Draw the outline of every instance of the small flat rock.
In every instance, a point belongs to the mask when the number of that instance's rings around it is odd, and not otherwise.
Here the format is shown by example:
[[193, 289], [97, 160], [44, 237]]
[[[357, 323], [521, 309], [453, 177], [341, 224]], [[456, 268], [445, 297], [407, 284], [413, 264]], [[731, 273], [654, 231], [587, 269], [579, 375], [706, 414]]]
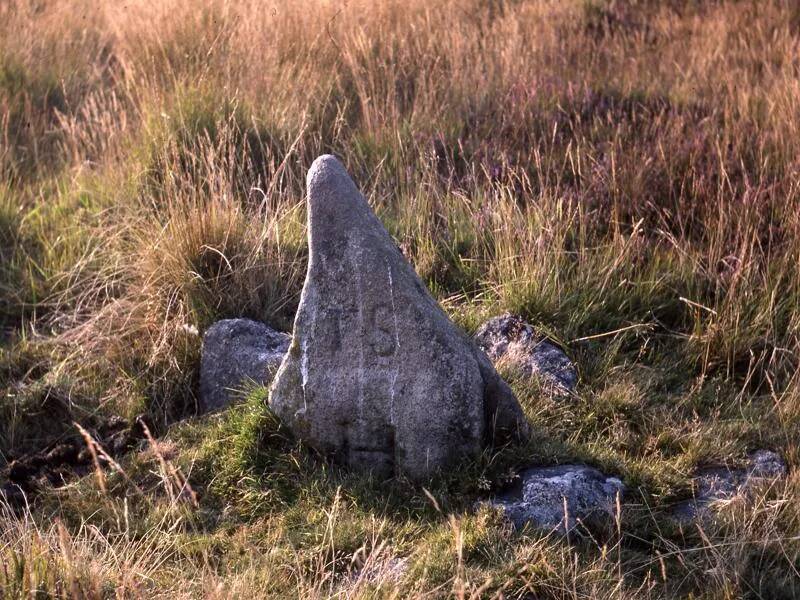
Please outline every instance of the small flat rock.
[[225, 319], [217, 322], [207, 329], [203, 337], [200, 379], [200, 412], [204, 413], [225, 408], [237, 398], [237, 391], [251, 381], [261, 385], [268, 385], [289, 347], [291, 339], [289, 335], [275, 330], [262, 323], [247, 319]]
[[574, 365], [561, 349], [536, 334], [534, 328], [518, 316], [507, 313], [489, 320], [479, 328], [474, 337], [477, 343], [495, 363], [506, 363], [519, 371], [523, 376], [536, 378], [547, 388], [556, 393], [568, 394], [574, 391], [577, 384], [577, 372]]
[[739, 495], [748, 494], [757, 485], [785, 477], [788, 471], [787, 466], [779, 454], [770, 450], [761, 449], [754, 452], [748, 456], [747, 465], [742, 468], [729, 468], [725, 466], [711, 466], [698, 469], [693, 478], [694, 498], [677, 504], [672, 509], [672, 515], [679, 521], [687, 521], [708, 515], [712, 504], [719, 501], [729, 500]]
[[518, 530], [529, 524], [539, 529], [568, 531], [574, 528], [578, 522], [595, 522], [612, 520], [614, 516], [617, 494], [623, 494], [625, 487], [620, 479], [606, 475], [594, 468], [579, 464], [530, 468], [520, 473], [520, 480], [515, 489], [495, 499], [492, 504], [500, 508]]
[[775, 479], [783, 477], [788, 474], [788, 468], [782, 457], [777, 453], [773, 451], [764, 449], [760, 449], [749, 455], [748, 477], [752, 484], [759, 481]]
[[464, 458], [477, 456], [489, 442], [528, 433], [528, 426], [523, 413], [508, 385], [499, 376], [486, 356], [465, 333], [458, 329], [434, 300], [338, 160], [328, 154], [315, 160], [307, 176], [309, 265], [294, 325], [292, 344], [277, 373], [269, 398], [271, 408], [293, 433], [314, 448], [355, 470], [388, 477], [399, 472], [419, 480], [456, 466]]

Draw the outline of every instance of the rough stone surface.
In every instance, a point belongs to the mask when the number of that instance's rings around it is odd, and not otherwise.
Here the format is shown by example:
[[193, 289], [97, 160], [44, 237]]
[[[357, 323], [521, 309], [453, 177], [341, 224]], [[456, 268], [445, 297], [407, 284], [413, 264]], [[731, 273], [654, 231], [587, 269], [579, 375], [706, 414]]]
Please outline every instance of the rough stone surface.
[[495, 499], [492, 504], [501, 508], [517, 529], [529, 524], [542, 529], [567, 531], [575, 527], [578, 522], [595, 522], [613, 518], [617, 494], [625, 492], [621, 479], [605, 475], [596, 469], [585, 465], [574, 464], [526, 469], [520, 475], [520, 480], [515, 489]]
[[573, 392], [577, 383], [577, 372], [573, 364], [561, 349], [536, 335], [533, 327], [517, 316], [507, 313], [488, 320], [475, 334], [475, 340], [479, 345], [495, 363], [506, 362], [520, 371], [523, 376], [537, 378], [554, 392], [567, 393]]
[[694, 519], [708, 514], [712, 504], [719, 501], [729, 500], [738, 495], [749, 493], [755, 486], [783, 477], [787, 474], [787, 467], [781, 456], [772, 451], [761, 449], [749, 455], [747, 467], [734, 469], [723, 466], [702, 468], [696, 472], [693, 479], [694, 498], [677, 504], [673, 509], [673, 516], [681, 521]]
[[462, 458], [475, 456], [496, 436], [526, 435], [528, 425], [511, 389], [500, 379], [485, 354], [462, 332], [453, 325], [414, 272], [337, 159], [328, 155], [316, 159], [307, 176], [308, 200], [309, 266], [294, 326], [293, 342], [277, 373], [270, 395], [271, 408], [296, 435], [320, 451], [355, 469], [385, 476], [401, 472], [417, 480], [456, 465]]
[[207, 412], [221, 409], [232, 403], [236, 398], [236, 392], [244, 385], [251, 381], [267, 386], [289, 347], [291, 338], [287, 334], [276, 331], [262, 323], [246, 319], [229, 319], [216, 322], [208, 328], [203, 337], [200, 379], [200, 411]]

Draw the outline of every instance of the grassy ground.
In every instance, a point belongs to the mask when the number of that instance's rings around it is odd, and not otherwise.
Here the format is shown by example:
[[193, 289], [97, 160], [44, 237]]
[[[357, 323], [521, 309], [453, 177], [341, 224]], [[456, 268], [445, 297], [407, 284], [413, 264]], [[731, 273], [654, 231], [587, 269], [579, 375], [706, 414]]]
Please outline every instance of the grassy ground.
[[[0, 588], [6, 597], [283, 597], [784, 598], [800, 596], [800, 421], [800, 10], [794, 1], [507, 0], [242, 2], [185, 0], [112, 2], [9, 0], [0, 11], [0, 465], [61, 436], [78, 436], [74, 425], [95, 415], [147, 413], [159, 440], [105, 472], [41, 494], [27, 511], [0, 514]], [[471, 331], [490, 315], [513, 310], [565, 345], [581, 372], [577, 398], [555, 401], [506, 372], [536, 429], [528, 447], [502, 450], [425, 489], [399, 480], [386, 485], [350, 476], [291, 441], [264, 407], [264, 389], [224, 415], [194, 419], [200, 332], [219, 317], [249, 316], [289, 330], [305, 270], [304, 172], [323, 151], [340, 155], [417, 270], [457, 323]], [[622, 478], [630, 489], [612, 527], [567, 539], [531, 531], [515, 534], [493, 512], [473, 505], [519, 465], [584, 460]], [[720, 508], [710, 522], [681, 528], [668, 518], [669, 505], [690, 495], [692, 470], [707, 464], [737, 464], [759, 447], [779, 450], [791, 468], [787, 479]]]

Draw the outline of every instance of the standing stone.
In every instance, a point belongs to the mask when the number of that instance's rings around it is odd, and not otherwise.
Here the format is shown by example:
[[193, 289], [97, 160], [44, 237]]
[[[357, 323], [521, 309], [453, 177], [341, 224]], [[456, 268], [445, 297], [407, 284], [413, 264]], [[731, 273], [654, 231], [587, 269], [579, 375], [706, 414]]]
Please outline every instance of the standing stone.
[[225, 319], [217, 322], [207, 329], [203, 337], [200, 377], [200, 412], [203, 413], [224, 408], [234, 400], [238, 390], [249, 382], [265, 385], [269, 384], [274, 373], [289, 347], [290, 337], [286, 334], [274, 330], [265, 324], [247, 319]]
[[270, 395], [270, 406], [286, 425], [309, 445], [356, 470], [387, 476], [400, 472], [419, 480], [479, 454], [486, 444], [501, 436], [527, 435], [528, 427], [521, 409], [511, 391], [476, 345], [450, 321], [410, 266], [337, 159], [328, 155], [316, 159], [307, 176], [308, 199], [309, 265], [294, 326], [293, 340], [276, 376]]

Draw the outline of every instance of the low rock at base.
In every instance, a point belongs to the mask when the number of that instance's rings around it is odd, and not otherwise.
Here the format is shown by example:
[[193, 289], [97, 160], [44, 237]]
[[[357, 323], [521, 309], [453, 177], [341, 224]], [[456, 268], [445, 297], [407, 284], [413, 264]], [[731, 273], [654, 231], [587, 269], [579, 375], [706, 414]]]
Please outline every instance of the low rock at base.
[[621, 480], [615, 477], [605, 475], [595, 468], [579, 464], [529, 468], [520, 473], [520, 480], [514, 490], [494, 499], [491, 504], [500, 508], [518, 530], [529, 524], [539, 529], [569, 531], [579, 523], [610, 521], [614, 518], [617, 495], [623, 493], [625, 488]]
[[710, 514], [713, 503], [732, 499], [737, 496], [749, 494], [756, 486], [785, 477], [788, 469], [780, 455], [770, 450], [761, 449], [754, 452], [748, 456], [747, 465], [742, 468], [730, 468], [723, 466], [704, 467], [696, 472], [693, 478], [694, 498], [679, 503], [672, 508], [672, 516], [677, 520], [682, 522], [704, 517]]
[[477, 343], [495, 363], [505, 363], [520, 371], [523, 376], [536, 378], [552, 392], [566, 394], [574, 392], [577, 382], [577, 372], [574, 365], [561, 349], [536, 334], [533, 327], [518, 316], [507, 313], [491, 319], [481, 326], [474, 337]]
[[289, 347], [291, 339], [289, 335], [275, 330], [262, 323], [247, 319], [225, 319], [217, 322], [207, 329], [203, 337], [200, 379], [200, 412], [204, 413], [221, 409], [231, 404], [237, 398], [237, 391], [250, 381], [260, 385], [268, 385]]

